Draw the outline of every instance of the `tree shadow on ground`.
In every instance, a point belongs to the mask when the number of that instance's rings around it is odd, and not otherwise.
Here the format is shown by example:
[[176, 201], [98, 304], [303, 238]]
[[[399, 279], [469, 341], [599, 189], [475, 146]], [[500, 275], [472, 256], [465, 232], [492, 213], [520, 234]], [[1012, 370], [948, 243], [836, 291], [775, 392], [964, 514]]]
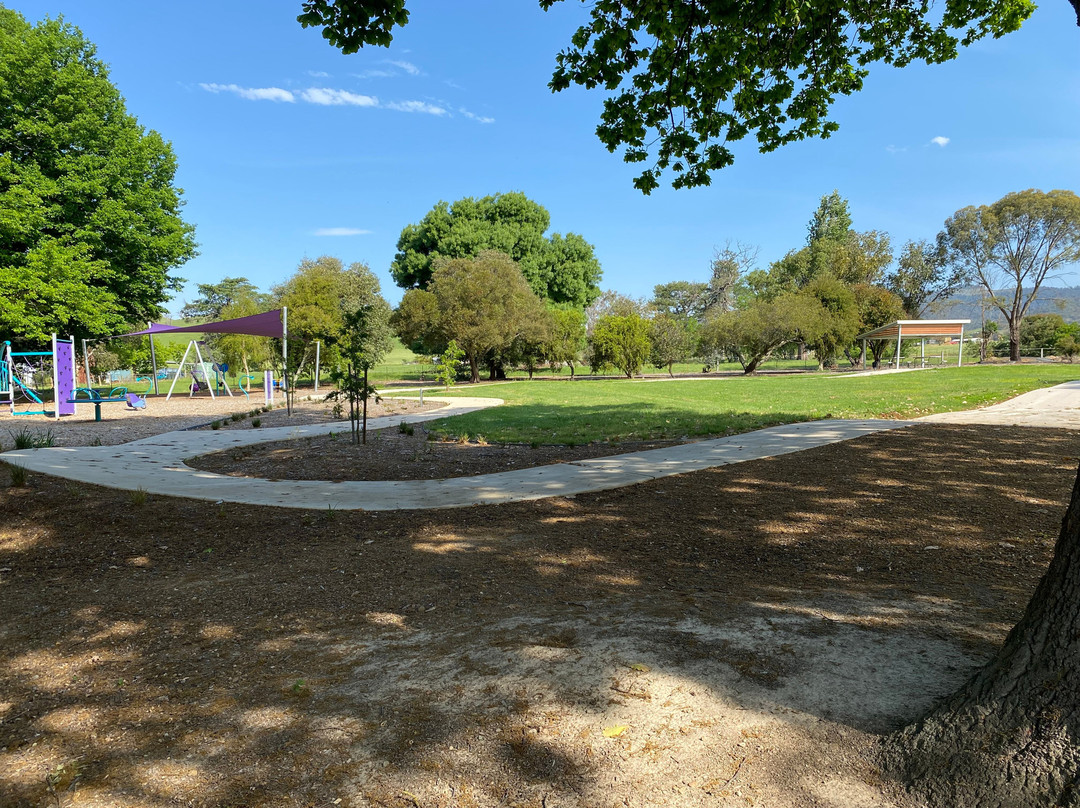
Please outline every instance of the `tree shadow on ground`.
[[819, 738], [809, 726], [820, 718], [872, 733], [901, 726], [954, 687], [993, 650], [1021, 611], [1048, 559], [1080, 451], [1080, 436], [1065, 431], [921, 426], [803, 452], [575, 498], [447, 511], [324, 514], [156, 498], [141, 506], [127, 494], [35, 475], [30, 487], [0, 492], [6, 519], [0, 531], [0, 779], [8, 805], [40, 805], [51, 773], [60, 792], [75, 779], [70, 804], [316, 805], [507, 804], [599, 804], [639, 790], [672, 786], [674, 804], [696, 804], [723, 795], [751, 757], [759, 773], [793, 767]]

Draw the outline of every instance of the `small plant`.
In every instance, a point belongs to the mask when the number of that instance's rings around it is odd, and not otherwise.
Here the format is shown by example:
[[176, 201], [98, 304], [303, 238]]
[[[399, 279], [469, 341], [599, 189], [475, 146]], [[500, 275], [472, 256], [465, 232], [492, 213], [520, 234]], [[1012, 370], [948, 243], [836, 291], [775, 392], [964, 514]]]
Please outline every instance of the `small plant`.
[[80, 758], [74, 758], [46, 771], [45, 779], [46, 788], [58, 808], [62, 808], [64, 793], [69, 792], [74, 792], [83, 773], [83, 768]]
[[259, 428], [261, 425], [261, 418], [256, 417], [251, 420], [251, 426], [254, 428]]
[[333, 506], [328, 504], [326, 514], [325, 512], [325, 517], [327, 521], [334, 521], [337, 516], [337, 511], [333, 507]]
[[290, 687], [289, 690], [292, 695], [299, 697], [310, 695], [310, 690], [305, 680], [299, 677]]
[[470, 439], [470, 435], [466, 431], [457, 436], [457, 443], [462, 444], [467, 444]]
[[261, 411], [260, 409], [253, 409], [247, 414], [252, 417], [259, 415]]
[[130, 492], [129, 498], [132, 505], [135, 506], [144, 506], [148, 500], [148, 492], [141, 486]]
[[475, 438], [475, 442], [480, 446], [484, 446], [488, 445], [486, 438], [482, 434], [478, 434]]
[[27, 469], [23, 466], [16, 464], [8, 464], [9, 468], [12, 487], [21, 487], [26, 485], [27, 479]]
[[411, 436], [414, 434], [414, 426], [404, 421], [401, 421], [398, 426], [398, 430], [400, 434]]
[[262, 412], [267, 413], [271, 411], [274, 408], [272, 404], [268, 405], [266, 405], [261, 408]]
[[344, 407], [342, 403], [338, 402], [333, 405], [332, 410], [332, 414], [335, 419], [343, 419], [344, 415]]
[[15, 443], [15, 450], [33, 449], [53, 447], [55, 439], [51, 429], [41, 434], [35, 432], [24, 426], [18, 433], [10, 433]]
[[215, 420], [210, 423], [211, 430], [220, 430], [222, 424], [220, 420]]
[[246, 414], [242, 413], [234, 413], [230, 416], [231, 422], [238, 422], [246, 417]]
[[437, 358], [435, 376], [438, 383], [443, 384], [446, 390], [455, 383], [458, 368], [465, 353], [459, 347], [455, 340], [451, 340], [443, 354]]
[[336, 432], [330, 431], [328, 434], [328, 439], [331, 441], [337, 441], [339, 436]]
[[91, 442], [89, 446], [95, 447], [99, 447], [103, 445], [102, 440], [100, 436], [95, 436]]
[[535, 450], [539, 448], [541, 444], [538, 440], [534, 440], [530, 442], [530, 448]]

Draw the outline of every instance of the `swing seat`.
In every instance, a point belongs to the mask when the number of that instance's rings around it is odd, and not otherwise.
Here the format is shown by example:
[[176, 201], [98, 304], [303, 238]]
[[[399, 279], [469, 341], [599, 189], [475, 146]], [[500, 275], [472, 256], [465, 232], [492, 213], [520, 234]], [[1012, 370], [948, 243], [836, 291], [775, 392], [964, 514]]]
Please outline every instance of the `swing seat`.
[[139, 410], [146, 408], [146, 399], [134, 393], [127, 393], [125, 397], [129, 408]]

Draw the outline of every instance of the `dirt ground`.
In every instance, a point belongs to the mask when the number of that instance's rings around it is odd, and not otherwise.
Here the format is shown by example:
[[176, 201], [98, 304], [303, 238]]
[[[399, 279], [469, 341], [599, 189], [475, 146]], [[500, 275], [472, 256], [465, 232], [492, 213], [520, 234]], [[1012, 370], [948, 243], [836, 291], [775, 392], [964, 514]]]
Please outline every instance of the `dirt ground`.
[[1049, 559], [1080, 456], [1080, 433], [1047, 429], [923, 425], [807, 451], [574, 498], [455, 510], [387, 513], [293, 511], [140, 496], [32, 474], [27, 486], [0, 490], [0, 805], [7, 806], [496, 806], [742, 806], [848, 808], [907, 806], [904, 795], [878, 777], [872, 758], [879, 735], [908, 723], [957, 686], [987, 658], [1019, 615]]

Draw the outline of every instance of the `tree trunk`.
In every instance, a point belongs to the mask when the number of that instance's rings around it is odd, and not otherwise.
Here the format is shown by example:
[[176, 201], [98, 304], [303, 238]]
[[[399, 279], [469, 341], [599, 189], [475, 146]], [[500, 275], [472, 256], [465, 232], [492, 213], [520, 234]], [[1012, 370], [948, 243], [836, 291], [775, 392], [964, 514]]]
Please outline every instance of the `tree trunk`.
[[479, 383], [479, 371], [476, 356], [471, 354], [468, 358], [469, 358], [471, 377], [470, 381], [474, 384]]
[[1016, 317], [1013, 319], [1007, 319], [1007, 323], [1009, 330], [1009, 349], [1011, 362], [1020, 362], [1020, 329], [1021, 317]]
[[904, 782], [930, 805], [960, 808], [1061, 808], [1080, 806], [1080, 480], [1078, 476], [1051, 563], [1019, 623], [1013, 628], [995, 659], [962, 688], [922, 720], [887, 738], [883, 750], [884, 769]]

